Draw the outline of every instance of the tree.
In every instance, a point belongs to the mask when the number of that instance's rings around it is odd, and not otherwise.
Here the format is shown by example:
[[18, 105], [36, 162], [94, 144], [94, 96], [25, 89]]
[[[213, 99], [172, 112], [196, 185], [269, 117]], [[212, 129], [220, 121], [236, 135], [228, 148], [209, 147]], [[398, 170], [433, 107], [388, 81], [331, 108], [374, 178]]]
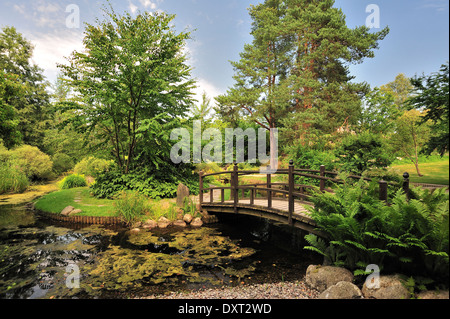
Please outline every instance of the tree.
[[419, 110], [411, 110], [406, 112], [396, 120], [395, 127], [395, 133], [391, 138], [391, 142], [395, 149], [397, 149], [401, 154], [409, 159], [415, 166], [418, 176], [424, 176], [420, 173], [419, 164], [419, 153], [428, 140], [430, 135], [430, 128], [429, 123], [423, 123], [421, 119], [423, 115]]
[[48, 126], [49, 116], [49, 95], [46, 90], [48, 84], [43, 75], [43, 70], [31, 63], [31, 59], [33, 52], [33, 45], [26, 39], [13, 27], [4, 27], [0, 35], [0, 68], [4, 73], [17, 75], [22, 87], [23, 94], [17, 95], [11, 102], [17, 113], [18, 123], [17, 127], [22, 135], [23, 143], [35, 146], [44, 149], [42, 142], [45, 128]]
[[414, 86], [412, 84], [410, 79], [405, 76], [407, 75], [401, 73], [396, 76], [395, 80], [379, 87], [382, 92], [390, 93], [394, 98], [394, 103], [400, 108], [405, 109], [406, 105], [405, 103], [411, 96], [414, 90]]
[[7, 74], [0, 70], [0, 139], [7, 148], [11, 148], [20, 143], [22, 139], [18, 125], [19, 123], [17, 112], [13, 105], [14, 103], [14, 99], [23, 94], [23, 88], [16, 75], [12, 74]]
[[285, 125], [290, 132], [301, 132], [292, 138], [300, 138], [312, 128], [331, 132], [345, 123], [355, 123], [360, 110], [360, 99], [368, 90], [368, 84], [350, 83], [349, 65], [359, 63], [374, 56], [373, 51], [378, 48], [378, 42], [386, 36], [390, 29], [386, 28], [379, 32], [370, 33], [368, 28], [364, 26], [351, 29], [346, 26], [345, 17], [341, 10], [333, 7], [335, 1], [295, 0], [266, 0], [265, 2], [249, 9], [253, 22], [253, 43], [244, 47], [240, 61], [231, 63], [235, 70], [235, 85], [224, 95], [217, 98], [222, 113], [229, 114], [240, 112], [267, 130]]
[[[184, 115], [192, 103], [192, 89], [195, 83], [190, 77], [190, 69], [186, 62], [186, 57], [182, 51], [186, 41], [191, 35], [187, 32], [176, 33], [171, 23], [175, 16], [161, 12], [147, 13], [140, 13], [134, 18], [128, 13], [120, 16], [112, 11], [105, 10], [105, 19], [96, 26], [87, 24], [84, 41], [85, 51], [73, 53], [69, 60], [69, 65], [59, 65], [64, 75], [70, 79], [69, 83], [82, 102], [72, 103], [70, 107], [76, 111], [76, 116], [70, 121], [80, 131], [84, 131], [87, 137], [92, 136], [111, 151], [118, 165], [127, 174], [132, 167], [134, 159], [147, 147], [141, 127], [148, 127], [152, 120], [158, 116], [164, 114], [172, 118]], [[154, 148], [145, 152], [157, 152]]]
[[437, 150], [442, 157], [449, 149], [449, 65], [447, 61], [447, 64], [442, 65], [439, 72], [427, 76], [423, 75], [410, 80], [414, 86], [416, 95], [407, 102], [411, 107], [427, 111], [423, 113], [422, 124], [430, 120], [433, 124], [431, 127], [431, 136], [428, 142], [426, 142], [423, 152], [428, 155]]

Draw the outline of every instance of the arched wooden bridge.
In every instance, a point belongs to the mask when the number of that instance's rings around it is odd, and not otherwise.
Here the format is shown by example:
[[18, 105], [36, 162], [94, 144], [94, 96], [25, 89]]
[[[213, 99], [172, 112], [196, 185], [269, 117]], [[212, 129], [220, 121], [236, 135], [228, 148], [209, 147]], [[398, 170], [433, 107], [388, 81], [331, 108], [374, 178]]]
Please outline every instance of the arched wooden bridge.
[[[310, 199], [312, 194], [311, 190], [316, 189], [322, 191], [332, 191], [325, 187], [327, 180], [336, 183], [344, 182], [337, 178], [338, 173], [325, 170], [325, 166], [321, 166], [320, 170], [300, 169], [295, 169], [292, 160], [288, 168], [271, 171], [268, 167], [266, 172], [243, 170], [239, 170], [237, 164], [234, 165], [233, 170], [207, 174], [200, 173], [200, 193], [199, 200], [201, 208], [211, 214], [219, 213], [242, 214], [260, 217], [290, 225], [313, 233], [320, 234], [313, 219], [308, 215], [308, 207], [314, 207]], [[266, 183], [252, 184], [239, 184], [239, 177], [253, 174], [266, 175]], [[230, 186], [218, 187], [209, 185], [205, 187], [205, 177], [224, 175], [223, 181], [230, 182]], [[319, 186], [295, 184], [295, 176], [301, 176], [319, 180]], [[382, 180], [379, 183], [380, 199], [387, 201], [387, 188], [390, 183]], [[280, 179], [288, 182], [272, 182], [273, 175], [286, 175]], [[405, 172], [404, 190], [409, 190], [409, 177]], [[361, 176], [350, 175], [349, 177], [355, 179], [361, 179]], [[228, 197], [225, 191], [225, 190], [230, 190]]]

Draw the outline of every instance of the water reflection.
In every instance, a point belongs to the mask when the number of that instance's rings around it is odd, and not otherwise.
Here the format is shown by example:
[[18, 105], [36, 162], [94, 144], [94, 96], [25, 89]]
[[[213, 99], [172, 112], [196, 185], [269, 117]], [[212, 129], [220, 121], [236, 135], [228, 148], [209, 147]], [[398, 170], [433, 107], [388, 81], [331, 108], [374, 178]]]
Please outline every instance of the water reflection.
[[[103, 226], [77, 227], [47, 221], [20, 207], [0, 206], [0, 298], [123, 298], [177, 290], [240, 284], [244, 282], [259, 282], [275, 280], [301, 279], [308, 260], [296, 253], [282, 251], [270, 242], [270, 227], [265, 223], [252, 222], [253, 227], [246, 227], [246, 231], [236, 229], [235, 224], [219, 224], [212, 227], [204, 227], [197, 229], [173, 229], [152, 232], [142, 230], [138, 233], [131, 233], [125, 229], [107, 228]], [[69, 289], [65, 283], [69, 275], [68, 266], [76, 265], [80, 271], [80, 288]]]

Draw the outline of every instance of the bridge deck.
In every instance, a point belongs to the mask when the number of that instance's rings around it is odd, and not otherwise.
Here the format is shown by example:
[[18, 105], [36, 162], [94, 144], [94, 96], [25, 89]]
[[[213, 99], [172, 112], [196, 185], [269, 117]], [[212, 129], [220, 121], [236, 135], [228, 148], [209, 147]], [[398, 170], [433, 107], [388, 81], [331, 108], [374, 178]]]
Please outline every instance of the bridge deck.
[[[285, 223], [286, 223], [289, 215], [289, 202], [286, 200], [272, 199], [272, 207], [268, 208], [268, 202], [267, 198], [255, 198], [252, 206], [250, 203], [250, 199], [240, 199], [237, 205], [237, 209], [239, 213], [267, 218]], [[311, 217], [307, 213], [308, 211], [306, 207], [310, 205], [296, 201], [294, 203], [294, 210], [292, 218], [294, 226], [313, 232], [316, 225]], [[215, 213], [219, 212], [224, 213], [234, 213], [234, 201], [232, 200], [222, 202], [218, 201], [210, 202], [203, 202], [202, 207], [207, 211], [211, 213]]]

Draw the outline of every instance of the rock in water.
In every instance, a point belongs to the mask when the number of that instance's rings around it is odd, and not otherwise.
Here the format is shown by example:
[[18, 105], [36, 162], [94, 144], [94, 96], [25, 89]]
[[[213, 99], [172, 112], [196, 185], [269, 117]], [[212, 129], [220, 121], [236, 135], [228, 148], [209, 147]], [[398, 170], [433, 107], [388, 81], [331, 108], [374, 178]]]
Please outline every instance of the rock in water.
[[201, 227], [203, 224], [202, 220], [200, 219], [202, 218], [197, 217], [195, 218], [194, 218], [190, 224], [190, 226], [195, 227]]
[[181, 183], [180, 183], [177, 188], [177, 196], [176, 205], [180, 207], [184, 207], [184, 200], [187, 196], [188, 198], [190, 193], [188, 187]]
[[194, 217], [190, 214], [185, 214], [183, 218], [184, 222], [186, 222], [188, 224], [192, 222], [193, 218]]
[[160, 217], [160, 219], [158, 221], [158, 227], [162, 229], [167, 228], [171, 223], [169, 219], [168, 221], [168, 219], [164, 217]]

